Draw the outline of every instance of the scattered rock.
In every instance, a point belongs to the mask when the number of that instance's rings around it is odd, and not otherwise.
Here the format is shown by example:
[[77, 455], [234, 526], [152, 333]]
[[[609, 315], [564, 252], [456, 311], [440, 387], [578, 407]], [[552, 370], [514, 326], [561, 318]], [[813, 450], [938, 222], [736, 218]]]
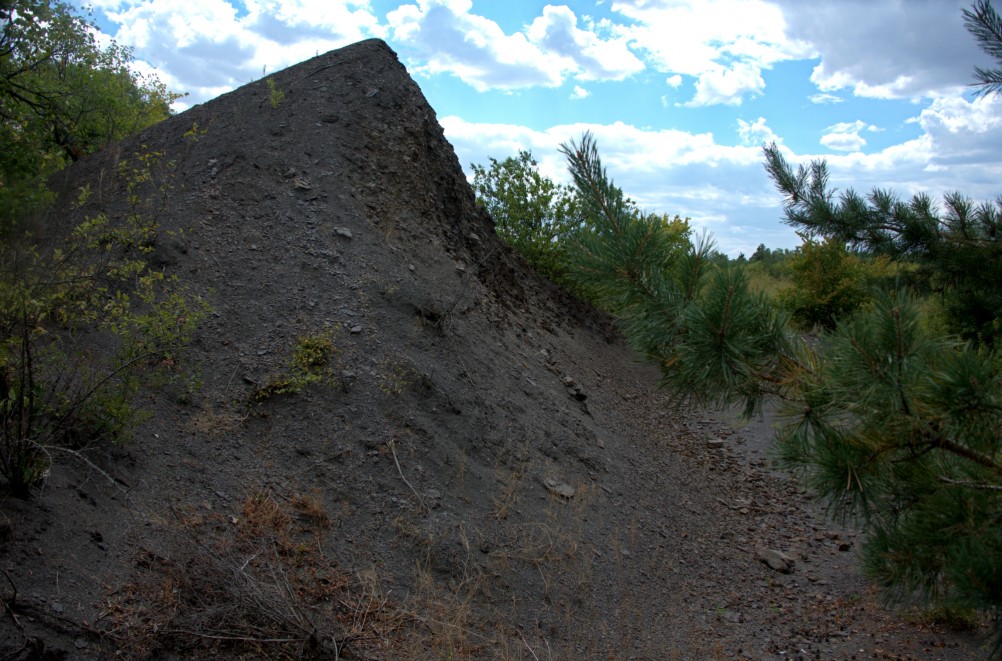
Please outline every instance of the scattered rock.
[[719, 616], [720, 620], [721, 619], [732, 623], [739, 624], [746, 620], [741, 613], [731, 610], [724, 610]]
[[722, 449], [725, 443], [722, 439], [718, 438], [712, 438], [707, 440], [706, 444], [707, 448], [712, 449]]
[[336, 235], [349, 239], [353, 239], [353, 235], [350, 229], [345, 227], [338, 227], [333, 230]]
[[792, 573], [795, 566], [795, 558], [783, 552], [773, 549], [762, 547], [756, 549], [755, 555], [757, 559], [766, 564], [771, 568], [782, 573]]
[[572, 498], [575, 494], [575, 488], [563, 481], [552, 477], [543, 479], [543, 484], [550, 493], [568, 499]]
[[568, 376], [563, 378], [563, 384], [569, 391], [571, 397], [579, 401], [585, 401], [588, 396], [582, 386], [571, 377]]

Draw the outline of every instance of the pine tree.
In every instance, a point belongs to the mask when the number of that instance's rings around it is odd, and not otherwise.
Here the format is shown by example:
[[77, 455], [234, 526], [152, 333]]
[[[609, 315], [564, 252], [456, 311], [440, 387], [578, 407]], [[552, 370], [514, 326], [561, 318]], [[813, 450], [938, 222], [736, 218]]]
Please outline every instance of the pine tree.
[[876, 188], [865, 196], [851, 189], [838, 193], [830, 186], [827, 164], [822, 160], [794, 169], [786, 160], [776, 144], [765, 147], [766, 168], [784, 198], [786, 222], [808, 237], [822, 237], [868, 253], [916, 265], [914, 284], [939, 295], [946, 309], [951, 329], [965, 339], [991, 346], [1002, 336], [1002, 274], [1002, 196], [993, 203], [976, 204], [958, 192], [945, 196], [943, 210], [939, 209], [930, 196], [921, 192], [906, 202], [891, 191]]
[[593, 231], [582, 236], [572, 250], [572, 278], [604, 307], [617, 315], [630, 343], [663, 368], [663, 383], [684, 402], [719, 405], [742, 404], [749, 413], [757, 409], [770, 385], [780, 378], [782, 361], [793, 349], [786, 327], [787, 318], [761, 295], [750, 292], [744, 270], [731, 267], [719, 268], [712, 266], [713, 244], [706, 236], [680, 244], [680, 236], [664, 223], [664, 215], [640, 213], [608, 176], [602, 165], [594, 138], [586, 132], [579, 145], [573, 142], [562, 146], [586, 218]]
[[[942, 212], [926, 194], [904, 202], [888, 190], [875, 190], [865, 197], [851, 190], [838, 194], [830, 187], [827, 165], [821, 160], [793, 170], [775, 145], [765, 148], [766, 169], [784, 196], [786, 221], [806, 235], [917, 266], [916, 291], [939, 291], [947, 301], [954, 334], [944, 336], [923, 320], [915, 295], [899, 290], [877, 293], [874, 304], [841, 319], [813, 345], [788, 332], [788, 316], [749, 290], [741, 269], [711, 264], [712, 245], [705, 239], [668, 259], [656, 227], [632, 209], [602, 167], [594, 140], [586, 134], [581, 143], [563, 146], [585, 215], [596, 230], [570, 257], [574, 274], [611, 304], [631, 342], [661, 366], [664, 384], [684, 400], [701, 404], [742, 405], [749, 415], [768, 398], [779, 407], [782, 423], [776, 436], [776, 453], [784, 465], [797, 472], [835, 516], [853, 519], [865, 528], [864, 566], [892, 595], [955, 609], [996, 614], [994, 657], [1002, 659], [1002, 356], [996, 353], [1002, 314], [1002, 246], [999, 242], [1002, 202], [977, 205], [958, 193], [947, 195]], [[1002, 61], [1002, 22], [987, 1], [980, 0], [964, 16], [983, 48]], [[985, 93], [999, 91], [1002, 74], [977, 72]]]
[[[667, 262], [658, 231], [642, 214], [632, 214], [602, 167], [594, 140], [586, 134], [580, 145], [563, 146], [584, 209], [597, 231], [572, 254], [573, 273], [609, 301], [631, 343], [662, 367], [663, 383], [682, 401], [714, 405], [741, 405], [749, 416], [769, 398], [780, 407], [782, 425], [776, 437], [776, 451], [783, 464], [800, 475], [835, 516], [855, 518], [868, 533], [863, 558], [868, 571], [896, 597], [916, 596], [952, 609], [997, 612], [1002, 603], [1002, 383], [995, 354], [931, 332], [921, 319], [917, 303], [901, 291], [881, 294], [874, 305], [844, 319], [814, 347], [788, 331], [788, 315], [749, 290], [742, 268], [710, 266], [711, 244], [705, 240]], [[814, 166], [815, 178], [801, 172], [797, 195], [823, 211], [831, 209], [824, 166]], [[799, 201], [787, 207], [797, 213]]]
[[[998, 64], [1002, 67], [1002, 20], [991, 4], [990, 0], [977, 0], [970, 9], [962, 9], [965, 25], [977, 41], [981, 48], [995, 59]], [[976, 66], [975, 71], [976, 86], [979, 94], [994, 94], [1002, 92], [1002, 68], [985, 69]]]

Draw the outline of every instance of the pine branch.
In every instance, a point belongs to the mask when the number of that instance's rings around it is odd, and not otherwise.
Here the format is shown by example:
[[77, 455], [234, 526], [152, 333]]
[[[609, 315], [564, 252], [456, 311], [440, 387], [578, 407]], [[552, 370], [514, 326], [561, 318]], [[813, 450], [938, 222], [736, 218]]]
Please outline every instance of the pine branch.
[[958, 456], [969, 460], [1002, 476], [1002, 464], [997, 463], [991, 456], [985, 455], [949, 439], [944, 437], [939, 437], [932, 440], [934, 446], [938, 447]]
[[[997, 61], [1002, 62], [1002, 19], [992, 6], [989, 0], [977, 0], [971, 9], [962, 10], [965, 27], [974, 36], [982, 50], [991, 56]], [[971, 84], [978, 87], [977, 94], [981, 96], [1002, 93], [1002, 69], [987, 69], [976, 67], [974, 76], [977, 82]]]
[[560, 146], [560, 153], [566, 156], [570, 172], [585, 203], [589, 203], [599, 210], [603, 219], [609, 224], [615, 234], [621, 234], [622, 230], [621, 224], [625, 204], [623, 200], [622, 191], [615, 187], [601, 164], [595, 140], [590, 132], [585, 132], [580, 145], [576, 145], [573, 140]]

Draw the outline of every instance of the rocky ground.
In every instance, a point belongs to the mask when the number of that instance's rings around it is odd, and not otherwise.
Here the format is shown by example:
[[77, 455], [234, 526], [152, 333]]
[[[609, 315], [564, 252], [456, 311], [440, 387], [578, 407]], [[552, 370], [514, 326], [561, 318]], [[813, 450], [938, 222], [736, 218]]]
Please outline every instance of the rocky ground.
[[[61, 185], [70, 193], [88, 182], [93, 194], [79, 215], [127, 213], [116, 166], [140, 151], [164, 151], [163, 185], [172, 186], [159, 213], [158, 265], [207, 300], [212, 310], [179, 369], [189, 378], [144, 393], [137, 405], [151, 414], [126, 446], [88, 448], [85, 462], [63, 456], [33, 500], [0, 500], [4, 611], [0, 631], [0, 656], [5, 659], [78, 658], [925, 659], [983, 658], [980, 630], [958, 631], [885, 608], [854, 565], [859, 536], [824, 522], [795, 481], [770, 469], [766, 455], [770, 423], [677, 408], [656, 388], [657, 370], [637, 362], [606, 317], [570, 299], [531, 272], [496, 236], [490, 218], [477, 208], [452, 149], [417, 86], [383, 42], [369, 41], [327, 54], [258, 82], [183, 113], [131, 141], [69, 168]], [[298, 346], [321, 337], [332, 348], [315, 383], [283, 393]]]

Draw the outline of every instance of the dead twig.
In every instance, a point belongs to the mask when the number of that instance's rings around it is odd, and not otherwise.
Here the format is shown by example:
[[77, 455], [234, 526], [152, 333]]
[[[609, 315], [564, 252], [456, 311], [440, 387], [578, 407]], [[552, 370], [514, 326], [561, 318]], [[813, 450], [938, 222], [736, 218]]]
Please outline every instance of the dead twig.
[[473, 271], [479, 269], [486, 261], [494, 256], [499, 251], [499, 246], [496, 246], [489, 251], [475, 264], [474, 268], [466, 272], [463, 278], [463, 282], [457, 294], [451, 303], [438, 318], [434, 323], [437, 328], [441, 329], [445, 321], [450, 315], [465, 295], [473, 276]]
[[46, 452], [54, 450], [68, 454], [83, 462], [106, 479], [107, 479], [110, 485], [115, 487], [123, 494], [128, 495], [128, 490], [132, 488], [129, 484], [120, 478], [113, 476], [98, 466], [78, 451], [63, 447], [57, 446], [42, 446]]
[[395, 439], [388, 441], [387, 444], [391, 451], [399, 475], [405, 484], [411, 489], [418, 501], [420, 507], [423, 511], [427, 511], [428, 509], [423, 500], [415, 489], [403, 474], [395, 449]]
[[532, 648], [526, 640], [520, 628], [518, 631], [519, 635], [526, 647], [529, 651], [535, 661], [539, 661], [538, 657]]
[[17, 600], [18, 591], [16, 585], [6, 570], [1, 570], [13, 589], [13, 594], [10, 599], [3, 598], [3, 603], [5, 611], [9, 614], [12, 620], [20, 632], [23, 634], [25, 633], [24, 628], [14, 610], [14, 605]]

